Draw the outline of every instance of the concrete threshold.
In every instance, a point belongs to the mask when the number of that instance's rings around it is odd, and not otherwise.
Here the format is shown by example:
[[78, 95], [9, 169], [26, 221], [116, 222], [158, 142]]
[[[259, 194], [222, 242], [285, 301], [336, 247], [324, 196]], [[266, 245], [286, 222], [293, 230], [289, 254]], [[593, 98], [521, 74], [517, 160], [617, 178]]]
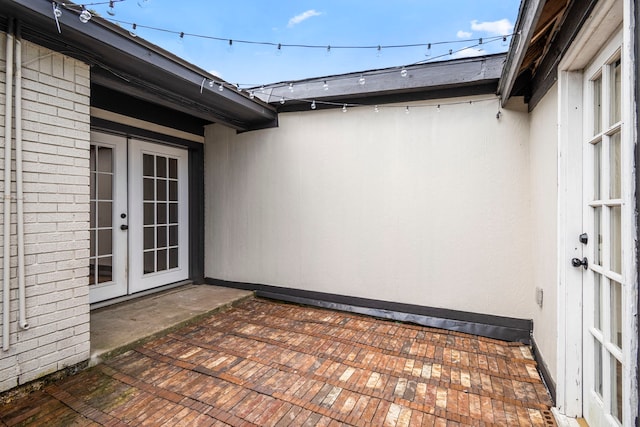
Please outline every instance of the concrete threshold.
[[90, 314], [90, 345], [91, 351], [90, 366], [96, 365], [106, 359], [121, 353], [136, 345], [201, 319], [212, 313], [229, 307], [252, 296], [254, 292], [208, 285], [195, 285], [191, 284], [156, 294], [150, 295], [94, 310]]

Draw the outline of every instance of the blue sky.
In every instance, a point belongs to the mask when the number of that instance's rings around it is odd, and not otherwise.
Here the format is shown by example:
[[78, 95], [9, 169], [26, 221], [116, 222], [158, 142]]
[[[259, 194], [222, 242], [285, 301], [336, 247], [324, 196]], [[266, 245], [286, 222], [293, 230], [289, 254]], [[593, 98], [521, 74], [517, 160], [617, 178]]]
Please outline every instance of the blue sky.
[[[249, 0], [220, 1], [190, 0], [126, 0], [114, 4], [114, 17], [107, 14], [108, 5], [89, 5], [105, 18], [123, 21], [119, 24], [128, 29], [136, 22], [138, 35], [209, 71], [231, 83], [249, 86], [405, 65], [428, 60], [443, 54], [447, 57], [495, 53], [508, 49], [500, 40], [458, 52], [463, 48], [474, 45], [478, 41], [441, 45], [437, 42], [494, 37], [512, 32], [520, 0], [273, 0], [269, 1]], [[290, 44], [333, 46], [377, 46], [433, 43], [429, 57], [426, 47], [376, 49], [318, 49], [283, 47], [280, 54], [275, 46], [242, 44], [237, 40]], [[217, 37], [225, 40], [219, 41], [193, 36], [189, 34]], [[142, 26], [155, 27], [164, 31], [147, 29]], [[187, 34], [181, 40], [179, 32]], [[235, 41], [230, 48], [228, 39]], [[448, 56], [449, 49], [453, 50], [453, 55]]]

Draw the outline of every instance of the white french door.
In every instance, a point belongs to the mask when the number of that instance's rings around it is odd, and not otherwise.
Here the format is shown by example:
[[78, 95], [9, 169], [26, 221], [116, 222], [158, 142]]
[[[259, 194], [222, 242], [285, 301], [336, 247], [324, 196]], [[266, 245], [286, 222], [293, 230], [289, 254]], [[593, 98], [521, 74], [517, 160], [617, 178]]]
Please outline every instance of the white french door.
[[187, 279], [189, 275], [188, 260], [188, 152], [184, 149], [98, 132], [92, 132], [90, 168], [90, 265], [89, 276], [90, 302], [94, 303], [146, 290]]
[[130, 249], [129, 288], [132, 293], [187, 279], [188, 273], [188, 160], [187, 150], [131, 139], [129, 145], [129, 163]]
[[612, 39], [584, 72], [583, 172], [583, 222], [586, 234], [582, 236], [582, 243], [586, 245], [585, 258], [572, 260], [575, 267], [584, 268], [583, 279], [583, 339], [584, 385], [583, 392], [584, 416], [590, 426], [622, 426], [624, 401], [628, 394], [623, 385], [623, 376], [627, 371], [627, 348], [630, 338], [623, 322], [626, 289], [630, 286], [624, 274], [628, 249], [623, 246], [623, 223], [631, 219], [624, 216], [625, 207], [629, 202], [623, 198], [623, 187], [629, 184], [623, 177], [623, 141], [626, 141], [622, 124], [621, 49], [622, 38], [620, 33]]

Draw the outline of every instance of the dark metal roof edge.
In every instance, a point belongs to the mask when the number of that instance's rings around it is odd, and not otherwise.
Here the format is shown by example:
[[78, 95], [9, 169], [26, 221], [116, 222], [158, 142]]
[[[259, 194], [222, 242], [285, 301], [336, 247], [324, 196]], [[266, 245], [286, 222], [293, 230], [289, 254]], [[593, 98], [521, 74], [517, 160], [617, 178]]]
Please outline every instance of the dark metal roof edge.
[[[128, 31], [97, 16], [84, 24], [79, 21], [74, 13], [66, 9], [60, 19], [64, 38], [56, 39], [58, 34], [53, 19], [50, 0], [35, 1], [31, 0], [0, 0], [0, 15], [17, 18], [41, 32], [37, 36], [44, 40], [48, 39], [57, 44], [55, 50], [68, 54], [93, 65], [98, 65], [117, 74], [119, 63], [125, 60], [138, 61], [146, 66], [139, 67], [140, 73], [151, 81], [158, 78], [159, 73], [174, 79], [176, 87], [181, 86], [191, 89], [177, 95], [184, 97], [193, 94], [202, 95], [200, 89], [204, 81], [209, 80], [226, 83], [228, 90], [222, 92], [207, 90], [211, 103], [199, 96], [191, 96], [192, 102], [212, 105], [229, 102], [229, 109], [239, 119], [233, 123], [229, 123], [232, 127], [244, 130], [251, 129], [253, 125], [262, 126], [266, 123], [275, 123], [277, 119], [275, 109], [269, 105], [257, 99], [252, 99], [246, 94], [231, 89], [233, 86], [206, 71], [143, 39], [131, 36]], [[89, 42], [101, 45], [103, 50], [121, 56], [118, 61], [103, 56], [93, 55], [80, 46]], [[209, 117], [213, 121], [225, 121], [223, 117]], [[47, 27], [42, 23], [51, 21], [51, 27]], [[69, 51], [63, 49], [63, 46], [69, 47]]]
[[516, 36], [512, 38], [508, 52], [505, 65], [502, 72], [498, 86], [498, 93], [500, 96], [503, 107], [508, 100], [516, 80], [534, 31], [536, 25], [542, 12], [546, 0], [522, 0], [514, 31]]
[[[406, 97], [412, 94], [423, 94], [430, 91], [464, 88], [497, 83], [502, 71], [506, 54], [499, 54], [417, 65], [406, 67], [407, 73], [405, 77], [401, 77], [399, 70], [403, 67], [395, 67], [369, 71], [368, 73], [356, 72], [333, 76], [333, 80], [320, 77], [293, 82], [293, 92], [289, 88], [289, 84], [276, 84], [255, 90], [255, 95], [283, 110], [279, 105], [280, 98], [285, 98], [285, 104], [307, 103], [313, 100], [320, 102], [352, 102], [356, 99], [388, 97]], [[361, 76], [366, 77], [366, 85], [357, 84]], [[325, 80], [331, 87], [324, 91], [322, 86]]]

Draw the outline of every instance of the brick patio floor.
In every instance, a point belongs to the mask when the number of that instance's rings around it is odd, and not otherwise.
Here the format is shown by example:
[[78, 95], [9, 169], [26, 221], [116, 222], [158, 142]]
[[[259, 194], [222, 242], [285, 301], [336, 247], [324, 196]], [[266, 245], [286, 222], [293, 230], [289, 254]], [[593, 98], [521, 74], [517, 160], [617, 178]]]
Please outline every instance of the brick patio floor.
[[53, 384], [22, 399], [0, 406], [0, 425], [93, 426], [147, 425], [224, 426], [332, 426], [345, 425], [368, 426], [431, 426], [484, 425], [545, 426], [556, 425], [549, 409], [551, 403], [528, 347], [470, 335], [398, 323], [345, 313], [273, 302], [259, 299], [250, 299], [235, 307], [122, 354], [102, 364]]

